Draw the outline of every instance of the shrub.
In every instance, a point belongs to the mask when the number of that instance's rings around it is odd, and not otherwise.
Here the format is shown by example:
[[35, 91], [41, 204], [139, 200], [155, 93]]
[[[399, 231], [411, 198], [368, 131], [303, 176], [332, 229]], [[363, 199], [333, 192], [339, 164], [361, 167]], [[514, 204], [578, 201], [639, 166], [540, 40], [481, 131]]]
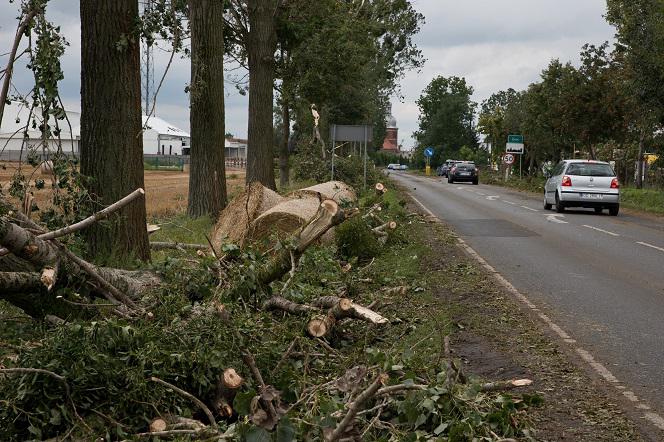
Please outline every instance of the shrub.
[[374, 234], [364, 220], [360, 217], [356, 217], [344, 223], [336, 228], [336, 243], [339, 254], [346, 259], [356, 258], [360, 261], [370, 260], [378, 255], [380, 250], [380, 246]]

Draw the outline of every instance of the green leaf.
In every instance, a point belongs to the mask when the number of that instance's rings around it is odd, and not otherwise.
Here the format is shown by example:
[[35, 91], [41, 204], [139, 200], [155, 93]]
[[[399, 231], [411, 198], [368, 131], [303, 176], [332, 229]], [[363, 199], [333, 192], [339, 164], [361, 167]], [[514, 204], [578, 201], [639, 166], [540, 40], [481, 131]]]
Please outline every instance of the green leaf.
[[240, 415], [248, 416], [250, 413], [250, 405], [252, 400], [256, 395], [256, 391], [252, 389], [245, 392], [238, 393], [234, 399], [233, 403], [233, 407], [237, 412]]
[[264, 429], [259, 427], [253, 427], [246, 435], [245, 442], [270, 442], [271, 438], [270, 433]]
[[447, 429], [448, 425], [448, 423], [444, 422], [437, 426], [434, 430], [434, 434], [437, 436], [439, 435]]
[[295, 437], [296, 431], [291, 422], [287, 417], [283, 417], [279, 422], [277, 427], [276, 436], [276, 442], [291, 442], [296, 440]]

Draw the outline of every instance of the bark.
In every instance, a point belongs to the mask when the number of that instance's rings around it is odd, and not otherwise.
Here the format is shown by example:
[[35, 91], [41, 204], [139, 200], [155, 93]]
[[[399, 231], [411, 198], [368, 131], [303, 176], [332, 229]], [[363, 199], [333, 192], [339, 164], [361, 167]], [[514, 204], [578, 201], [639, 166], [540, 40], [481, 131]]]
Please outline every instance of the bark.
[[217, 0], [189, 0], [189, 17], [191, 33], [191, 73], [190, 100], [191, 160], [189, 186], [188, 213], [191, 217], [210, 216], [215, 220], [227, 203], [224, 152], [225, 134], [223, 54], [224, 50], [223, 32], [224, 22], [223, 14], [224, 4]]
[[313, 307], [308, 305], [300, 304], [290, 301], [282, 297], [278, 296], [274, 296], [267, 300], [263, 305], [263, 310], [281, 310], [291, 314], [298, 315], [308, 314], [312, 312], [321, 311], [315, 307]]
[[213, 405], [213, 409], [221, 416], [228, 418], [232, 416], [234, 412], [232, 407], [233, 401], [238, 390], [244, 382], [244, 380], [233, 368], [229, 368], [224, 371], [217, 384], [217, 388], [215, 398]]
[[337, 319], [348, 318], [352, 318], [361, 320], [375, 324], [385, 324], [389, 322], [389, 320], [381, 315], [368, 308], [355, 303], [346, 298], [341, 298], [334, 296], [325, 296], [317, 299], [312, 302], [313, 306], [330, 309], [328, 313], [332, 315]]
[[[134, 30], [138, 19], [138, 2], [134, 0], [119, 0], [100, 2], [93, 0], [80, 0], [81, 32], [81, 136], [80, 147], [81, 173], [89, 179], [86, 184], [88, 191], [98, 203], [105, 206], [113, 203], [137, 188], [144, 188], [140, 75], [140, 45]], [[89, 254], [96, 256], [114, 256], [119, 259], [136, 258], [149, 261], [150, 253], [146, 228], [146, 213], [145, 204], [133, 204], [125, 207], [105, 225], [96, 224], [86, 231]]]
[[288, 101], [282, 96], [282, 110], [283, 130], [283, 134], [280, 146], [279, 155], [280, 185], [283, 188], [288, 185], [290, 180], [289, 157], [290, 122], [290, 110]]
[[247, 3], [250, 29], [247, 38], [247, 53], [249, 68], [248, 143], [247, 159], [246, 182], [251, 183], [257, 181], [271, 189], [275, 190], [273, 144], [273, 97], [274, 67], [274, 56], [276, 49], [276, 24], [275, 19], [277, 4], [277, 0], [248, 0]]

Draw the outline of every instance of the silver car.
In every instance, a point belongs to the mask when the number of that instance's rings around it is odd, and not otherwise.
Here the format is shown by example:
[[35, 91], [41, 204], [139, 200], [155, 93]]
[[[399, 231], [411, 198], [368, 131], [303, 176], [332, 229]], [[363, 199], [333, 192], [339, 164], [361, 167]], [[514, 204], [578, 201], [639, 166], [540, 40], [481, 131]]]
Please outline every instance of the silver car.
[[594, 208], [596, 213], [601, 213], [603, 209], [608, 209], [610, 215], [617, 216], [619, 212], [619, 201], [620, 197], [619, 182], [613, 169], [609, 163], [599, 161], [577, 160], [564, 160], [557, 164], [551, 173], [545, 185], [544, 208], [549, 211], [554, 205], [557, 212], [563, 212], [565, 208], [572, 207]]

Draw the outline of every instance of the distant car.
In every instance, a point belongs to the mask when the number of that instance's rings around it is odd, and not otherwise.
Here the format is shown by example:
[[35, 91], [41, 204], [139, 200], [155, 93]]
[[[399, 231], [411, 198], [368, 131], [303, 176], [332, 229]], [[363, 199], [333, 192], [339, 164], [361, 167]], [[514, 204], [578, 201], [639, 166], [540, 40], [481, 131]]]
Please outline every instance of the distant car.
[[390, 170], [397, 170], [399, 166], [399, 164], [388, 164], [387, 169]]
[[470, 162], [459, 162], [454, 165], [448, 173], [448, 183], [461, 182], [471, 182], [475, 185], [479, 185], [479, 172], [474, 163]]
[[441, 176], [448, 177], [449, 171], [454, 165], [455, 164], [460, 163], [460, 161], [448, 159], [441, 167]]
[[563, 160], [552, 171], [545, 185], [544, 202], [544, 208], [549, 211], [554, 205], [557, 212], [562, 212], [569, 207], [593, 208], [597, 214], [608, 208], [610, 216], [617, 216], [619, 212], [620, 188], [619, 182], [615, 172], [609, 163], [599, 161], [577, 160]]
[[406, 165], [399, 165], [399, 170], [408, 170], [408, 166]]

